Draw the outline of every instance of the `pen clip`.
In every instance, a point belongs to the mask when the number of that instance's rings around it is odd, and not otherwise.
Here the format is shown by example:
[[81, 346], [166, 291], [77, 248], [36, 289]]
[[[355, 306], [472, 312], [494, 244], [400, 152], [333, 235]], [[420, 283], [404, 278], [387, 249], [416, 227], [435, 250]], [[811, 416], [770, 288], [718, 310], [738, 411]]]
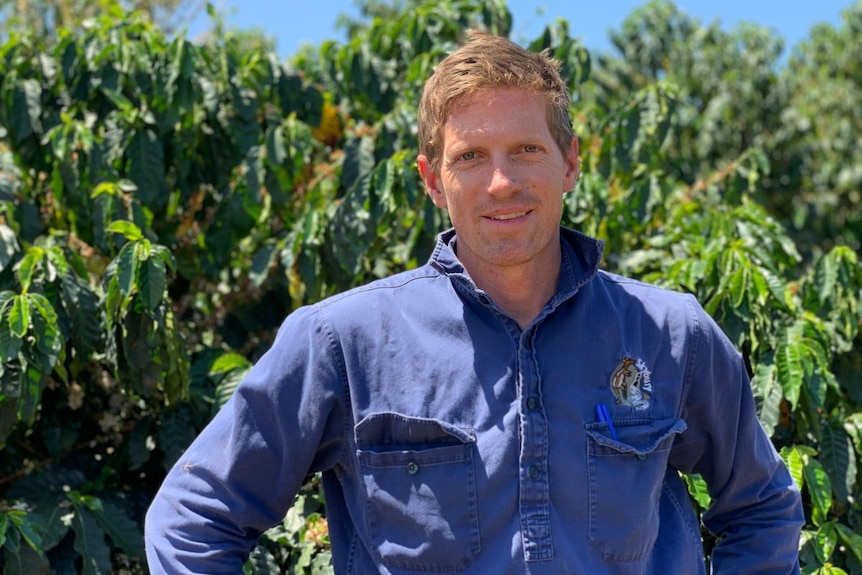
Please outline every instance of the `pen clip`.
[[618, 437], [608, 408], [605, 404], [601, 403], [596, 405], [596, 409], [597, 417], [599, 421], [607, 424], [609, 429], [610, 434], [614, 441], [618, 441]]

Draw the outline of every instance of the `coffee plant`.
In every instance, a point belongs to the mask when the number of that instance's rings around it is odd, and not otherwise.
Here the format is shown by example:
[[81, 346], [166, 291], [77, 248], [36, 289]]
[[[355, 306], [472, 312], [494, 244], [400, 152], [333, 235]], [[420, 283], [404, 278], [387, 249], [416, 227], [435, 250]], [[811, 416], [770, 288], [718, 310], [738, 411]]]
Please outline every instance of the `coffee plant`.
[[[145, 574], [142, 533], [143, 514], [165, 474], [271, 343], [283, 317], [301, 305], [424, 262], [447, 217], [426, 200], [416, 169], [416, 108], [423, 81], [471, 26], [510, 36], [514, 22], [504, 0], [439, 0], [378, 6], [350, 26], [348, 40], [305, 47], [286, 61], [238, 34], [224, 33], [197, 45], [115, 5], [101, 17], [47, 39], [18, 30], [0, 48], [0, 563], [4, 574]], [[862, 98], [862, 2], [847, 6], [841, 27], [820, 25], [782, 61], [783, 39], [751, 24], [728, 31], [696, 21], [665, 0], [637, 8], [611, 38], [613, 50], [591, 55], [560, 19], [523, 45], [554, 53], [571, 85], [571, 118], [581, 141], [583, 175], [565, 199], [564, 223], [606, 240], [606, 268], [695, 295], [740, 348], [749, 367], [760, 417], [803, 493], [807, 521], [799, 554], [805, 574], [862, 574], [862, 516], [859, 461], [862, 454], [862, 268], [860, 264], [862, 168], [858, 103]], [[318, 478], [310, 478], [282, 523], [267, 532], [245, 566], [248, 574], [331, 573], [325, 506]], [[702, 479], [687, 477], [692, 500], [700, 511], [711, 503]]]

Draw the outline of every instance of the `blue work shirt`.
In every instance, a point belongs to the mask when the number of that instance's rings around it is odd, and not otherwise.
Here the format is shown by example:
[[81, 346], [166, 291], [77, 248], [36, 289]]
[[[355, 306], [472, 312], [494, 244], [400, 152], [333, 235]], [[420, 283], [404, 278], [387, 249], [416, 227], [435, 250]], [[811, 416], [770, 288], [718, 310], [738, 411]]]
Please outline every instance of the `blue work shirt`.
[[[306, 476], [322, 471], [335, 573], [353, 575], [442, 573], [563, 575], [630, 574], [692, 575], [705, 572], [699, 525], [680, 473], [701, 473], [714, 500], [703, 521], [720, 539], [711, 563], [715, 574], [798, 574], [798, 540], [803, 518], [798, 490], [757, 419], [748, 378], [740, 355], [694, 298], [600, 271], [601, 242], [561, 227], [562, 260], [557, 292], [524, 331], [473, 282], [455, 255], [453, 230], [442, 234], [428, 264], [298, 309], [285, 320], [273, 345], [170, 472], [148, 512], [145, 531], [151, 573], [237, 574], [261, 533], [282, 519]], [[597, 415], [598, 405], [606, 405], [612, 426]]]

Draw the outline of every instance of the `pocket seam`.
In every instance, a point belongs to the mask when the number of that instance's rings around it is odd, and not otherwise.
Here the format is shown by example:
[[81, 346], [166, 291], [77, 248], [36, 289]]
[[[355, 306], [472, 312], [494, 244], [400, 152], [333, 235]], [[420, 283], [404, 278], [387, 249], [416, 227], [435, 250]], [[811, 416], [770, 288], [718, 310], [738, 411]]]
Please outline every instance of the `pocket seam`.
[[[591, 545], [606, 559], [628, 562], [641, 560], [647, 556], [655, 544], [655, 538], [651, 537], [648, 545], [644, 545], [644, 549], [631, 552], [620, 551], [613, 539], [609, 542], [607, 537], [601, 537], [597, 530], [602, 518], [598, 517], [599, 490], [598, 485], [599, 468], [605, 468], [613, 461], [622, 462], [627, 457], [638, 460], [637, 464], [646, 459], [654, 459], [645, 456], [663, 454], [669, 451], [674, 437], [683, 432], [687, 426], [682, 419], [676, 418], [669, 420], [632, 420], [616, 423], [618, 432], [621, 428], [646, 426], [672, 421], [672, 425], [665, 425], [663, 431], [658, 438], [649, 442], [646, 448], [638, 448], [621, 441], [616, 441], [603, 435], [599, 431], [605, 423], [588, 423], [584, 425], [587, 438], [587, 457], [590, 500], [589, 505], [589, 537]], [[649, 524], [658, 514], [658, 498], [646, 508], [646, 516], [638, 519], [646, 519]], [[664, 482], [665, 465], [658, 479], [661, 483], [655, 491], [660, 500]], [[598, 452], [595, 447], [605, 448]]]
[[[357, 445], [356, 452], [360, 474], [363, 478], [363, 497], [365, 501], [365, 523], [371, 547], [382, 564], [391, 569], [425, 572], [455, 572], [465, 569], [481, 551], [481, 540], [479, 530], [478, 499], [476, 491], [475, 446], [475, 437], [472, 431], [458, 428], [461, 434], [460, 438], [453, 435], [453, 443], [419, 443], [408, 446], [414, 449], [400, 449], [392, 451], [374, 451], [375, 445]], [[456, 542], [460, 540], [466, 543], [463, 550], [453, 554], [451, 548], [442, 548], [442, 542], [421, 553], [419, 557], [399, 556], [384, 556], [380, 546], [388, 540], [385, 528], [385, 511], [371, 494], [369, 481], [385, 481], [387, 470], [395, 470], [412, 462], [419, 466], [420, 472], [423, 467], [436, 468], [437, 484], [463, 473], [460, 505], [443, 501], [435, 495], [436, 503], [440, 509], [451, 508], [463, 518], [450, 524], [451, 533]], [[428, 560], [428, 551], [431, 551], [436, 562]], [[391, 449], [392, 445], [380, 444], [380, 448]], [[454, 427], [447, 424], [440, 426], [445, 429]], [[448, 470], [440, 466], [456, 466]], [[416, 519], [416, 525], [421, 521], [421, 517]]]

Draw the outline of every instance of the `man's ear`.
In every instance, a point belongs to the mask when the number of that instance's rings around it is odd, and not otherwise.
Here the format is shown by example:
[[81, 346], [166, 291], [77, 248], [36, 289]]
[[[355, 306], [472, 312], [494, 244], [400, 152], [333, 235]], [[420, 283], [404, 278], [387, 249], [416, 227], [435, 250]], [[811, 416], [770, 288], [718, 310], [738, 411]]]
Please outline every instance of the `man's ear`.
[[417, 158], [417, 166], [421, 177], [425, 185], [426, 192], [438, 208], [447, 209], [446, 197], [441, 184], [439, 176], [433, 168], [429, 159], [424, 155], [419, 154]]
[[572, 142], [569, 150], [565, 157], [566, 164], [567, 168], [564, 183], [564, 193], [572, 190], [577, 183], [580, 169], [579, 148], [579, 144], [577, 136], [573, 136]]

